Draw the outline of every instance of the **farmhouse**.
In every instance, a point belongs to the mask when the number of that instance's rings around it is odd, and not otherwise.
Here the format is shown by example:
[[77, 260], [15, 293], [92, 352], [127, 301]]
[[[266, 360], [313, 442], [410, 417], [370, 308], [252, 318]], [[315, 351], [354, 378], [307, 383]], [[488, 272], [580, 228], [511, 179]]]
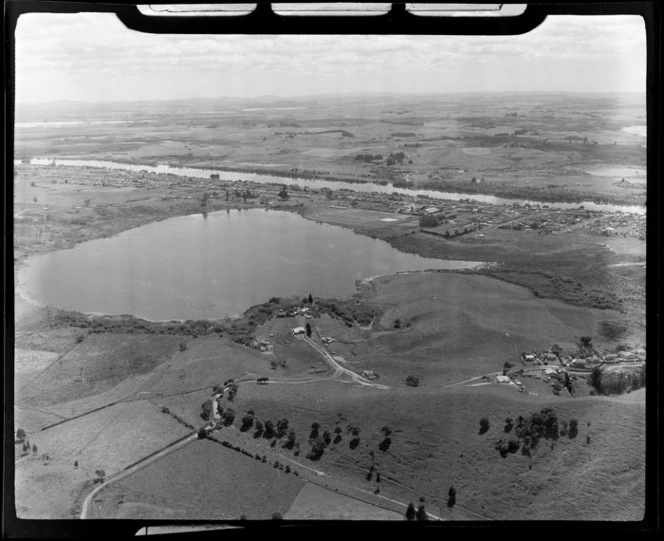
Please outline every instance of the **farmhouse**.
[[588, 365], [586, 361], [582, 359], [573, 359], [570, 364], [571, 367], [578, 368], [588, 368]]

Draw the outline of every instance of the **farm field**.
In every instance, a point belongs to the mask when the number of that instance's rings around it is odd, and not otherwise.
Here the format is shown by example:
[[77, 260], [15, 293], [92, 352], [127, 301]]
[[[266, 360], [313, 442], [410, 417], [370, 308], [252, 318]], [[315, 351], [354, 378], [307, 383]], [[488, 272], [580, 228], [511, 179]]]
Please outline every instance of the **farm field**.
[[[482, 193], [517, 193], [560, 196], [561, 191], [571, 198], [594, 193], [618, 201], [644, 199], [646, 177], [640, 174], [637, 187], [617, 184], [629, 172], [645, 168], [646, 138], [623, 131], [625, 124], [645, 123], [645, 105], [638, 95], [607, 96], [565, 95], [565, 105], [560, 110], [560, 97], [541, 94], [534, 98], [520, 94], [503, 96], [499, 102], [485, 95], [451, 95], [443, 99], [424, 96], [415, 101], [408, 97], [301, 98], [298, 107], [286, 111], [230, 105], [230, 109], [219, 114], [197, 113], [195, 103], [179, 111], [164, 109], [165, 116], [145, 122], [136, 111], [133, 118], [110, 107], [102, 113], [108, 118], [123, 118], [110, 132], [105, 124], [65, 126], [55, 130], [47, 126], [17, 129], [17, 156], [69, 156], [144, 163], [167, 163], [179, 165], [271, 170], [281, 173], [315, 171], [328, 178], [360, 180], [395, 180], [411, 182], [416, 186], [453, 191], [478, 190]], [[43, 112], [53, 121], [70, 113], [64, 104], [62, 109]], [[387, 156], [401, 152], [406, 156], [401, 162], [386, 166]], [[473, 177], [485, 179], [479, 184], [472, 184]]]
[[[30, 443], [37, 446], [37, 452], [28, 454], [17, 463], [15, 486], [19, 517], [28, 519], [45, 518], [76, 518], [81, 495], [94, 478], [97, 470], [102, 469], [110, 476], [131, 465], [136, 459], [157, 451], [191, 431], [169, 416], [162, 413], [152, 404], [145, 402], [130, 402], [117, 404], [74, 420], [39, 431], [29, 430]], [[16, 422], [21, 423], [23, 418], [18, 414]], [[62, 499], [61, 494], [69, 495]]]
[[348, 498], [310, 483], [304, 486], [293, 502], [284, 518], [288, 520], [403, 520], [402, 515], [395, 512], [384, 510], [359, 501]]
[[100, 493], [103, 503], [100, 508], [93, 508], [93, 516], [97, 518], [110, 518], [129, 515], [133, 518], [204, 519], [217, 519], [238, 520], [243, 514], [248, 519], [270, 519], [275, 512], [285, 514], [304, 484], [297, 476], [285, 473], [266, 464], [257, 463], [212, 441], [204, 440], [194, 442], [135, 473]]

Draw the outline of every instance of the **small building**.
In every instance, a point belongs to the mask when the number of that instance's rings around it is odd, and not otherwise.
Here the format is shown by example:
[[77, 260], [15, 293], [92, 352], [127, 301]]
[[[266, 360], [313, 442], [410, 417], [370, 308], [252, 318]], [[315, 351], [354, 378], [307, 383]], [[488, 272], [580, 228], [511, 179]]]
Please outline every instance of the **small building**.
[[555, 354], [551, 353], [546, 353], [544, 356], [545, 360], [549, 362], [554, 362], [558, 361], [558, 357]]
[[306, 333], [306, 332], [305, 328], [301, 327], [296, 327], [292, 329], [293, 335], [301, 335]]
[[365, 370], [362, 372], [362, 376], [367, 379], [375, 379], [379, 376], [372, 370]]
[[215, 180], [220, 180], [220, 175], [217, 173], [212, 173], [214, 174], [210, 174], [210, 179], [214, 181]]
[[577, 368], [588, 368], [588, 366], [587, 362], [583, 359], [573, 359], [570, 363], [570, 367]]
[[499, 383], [508, 383], [510, 382], [510, 378], [507, 376], [500, 375], [496, 376], [496, 381]]

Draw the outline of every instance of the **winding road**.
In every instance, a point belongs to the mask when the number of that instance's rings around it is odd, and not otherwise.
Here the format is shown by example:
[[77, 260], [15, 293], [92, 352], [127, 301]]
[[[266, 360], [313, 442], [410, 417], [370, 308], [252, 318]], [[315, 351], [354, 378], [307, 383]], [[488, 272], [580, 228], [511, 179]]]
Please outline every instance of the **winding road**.
[[186, 445], [197, 438], [197, 431], [181, 440], [175, 442], [158, 452], [149, 456], [130, 467], [110, 477], [92, 491], [85, 499], [83, 503], [80, 518], [85, 519], [89, 518], [91, 503], [96, 495], [104, 488], [108, 485], [124, 478], [143, 468], [156, 460], [165, 456]]
[[351, 380], [365, 386], [375, 387], [381, 389], [388, 389], [391, 387], [384, 385], [375, 383], [361, 376], [355, 372], [341, 366], [328, 351], [314, 342], [311, 338], [304, 336], [301, 338], [322, 356], [326, 362], [334, 371], [334, 377], [339, 377], [343, 375], [350, 376]]

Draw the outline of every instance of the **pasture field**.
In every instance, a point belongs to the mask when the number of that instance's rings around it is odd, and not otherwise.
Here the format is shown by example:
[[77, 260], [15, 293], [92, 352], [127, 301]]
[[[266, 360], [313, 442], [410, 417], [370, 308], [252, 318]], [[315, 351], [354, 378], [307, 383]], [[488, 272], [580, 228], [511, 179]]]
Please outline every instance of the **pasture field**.
[[358, 363], [357, 367], [372, 369], [381, 374], [381, 382], [395, 386], [404, 385], [406, 375], [419, 376], [423, 385], [437, 385], [463, 380], [471, 376], [501, 370], [503, 362], [516, 362], [522, 351], [547, 349], [553, 342], [565, 346], [573, 345], [578, 336], [596, 333], [598, 315], [590, 309], [570, 306], [554, 300], [540, 299], [524, 288], [483, 276], [444, 272], [432, 272], [384, 277], [374, 280], [377, 294], [369, 301], [385, 307], [385, 312], [368, 341], [372, 348], [366, 354], [355, 357], [356, 361], [365, 360], [366, 364]]
[[17, 390], [17, 398], [20, 403], [37, 406], [44, 406], [97, 395], [114, 387], [129, 377], [148, 374], [177, 351], [179, 339], [173, 336], [159, 337], [148, 335], [127, 335], [117, 334], [111, 335], [93, 334], [87, 336], [66, 353], [41, 371], [27, 385]]
[[138, 459], [161, 449], [191, 431], [169, 416], [164, 414], [154, 405], [144, 401], [117, 404], [82, 417], [39, 431], [32, 432], [28, 430], [30, 443], [37, 446], [38, 452], [27, 456], [17, 464], [15, 487], [20, 518], [74, 518], [71, 514], [76, 512], [83, 490], [95, 477], [96, 470], [103, 469], [108, 477], [129, 466]]
[[[425, 497], [429, 512], [452, 519], [551, 520], [639, 520], [643, 514], [645, 437], [644, 418], [644, 395], [642, 391], [632, 393], [631, 400], [592, 397], [578, 398], [524, 395], [509, 386], [501, 386], [401, 389], [367, 394], [353, 386], [330, 382], [315, 385], [319, 401], [284, 384], [241, 388], [234, 407], [241, 415], [251, 408], [261, 420], [287, 418], [303, 449], [299, 457], [277, 445], [279, 452], [368, 493], [380, 489], [380, 496], [406, 503]], [[517, 453], [504, 457], [493, 447], [499, 438], [511, 436], [503, 430], [505, 417], [527, 416], [548, 406], [554, 408], [560, 420], [578, 419], [580, 428], [577, 436], [541, 441], [530, 457]], [[340, 442], [329, 444], [321, 459], [314, 461], [302, 457], [310, 447], [307, 441], [313, 420], [321, 424], [320, 432], [342, 427]], [[247, 432], [239, 444], [250, 451], [268, 454], [273, 451], [266, 441]], [[617, 471], [622, 489], [598, 498], [599, 491]], [[446, 507], [449, 486], [457, 488], [457, 505], [453, 510]], [[350, 446], [349, 425], [360, 427], [359, 446]], [[391, 443], [386, 450], [381, 445], [384, 439], [381, 429], [387, 424], [392, 430]], [[486, 434], [479, 434], [479, 419], [484, 416], [490, 419], [491, 427]], [[225, 427], [218, 436], [227, 439], [229, 432]], [[373, 466], [373, 477], [367, 477]]]
[[385, 510], [331, 491], [309, 482], [302, 489], [283, 518], [290, 520], [403, 520], [403, 515], [393, 511]]
[[[291, 473], [286, 473], [271, 466], [249, 458], [209, 440], [195, 441], [102, 490], [97, 498], [103, 500], [100, 505], [94, 504], [92, 511], [94, 518], [113, 518], [131, 513], [132, 518], [140, 518], [215, 519], [238, 520], [243, 514], [249, 519], [270, 519], [275, 512], [285, 514], [304, 485], [303, 481]], [[158, 508], [156, 515], [153, 508]]]

